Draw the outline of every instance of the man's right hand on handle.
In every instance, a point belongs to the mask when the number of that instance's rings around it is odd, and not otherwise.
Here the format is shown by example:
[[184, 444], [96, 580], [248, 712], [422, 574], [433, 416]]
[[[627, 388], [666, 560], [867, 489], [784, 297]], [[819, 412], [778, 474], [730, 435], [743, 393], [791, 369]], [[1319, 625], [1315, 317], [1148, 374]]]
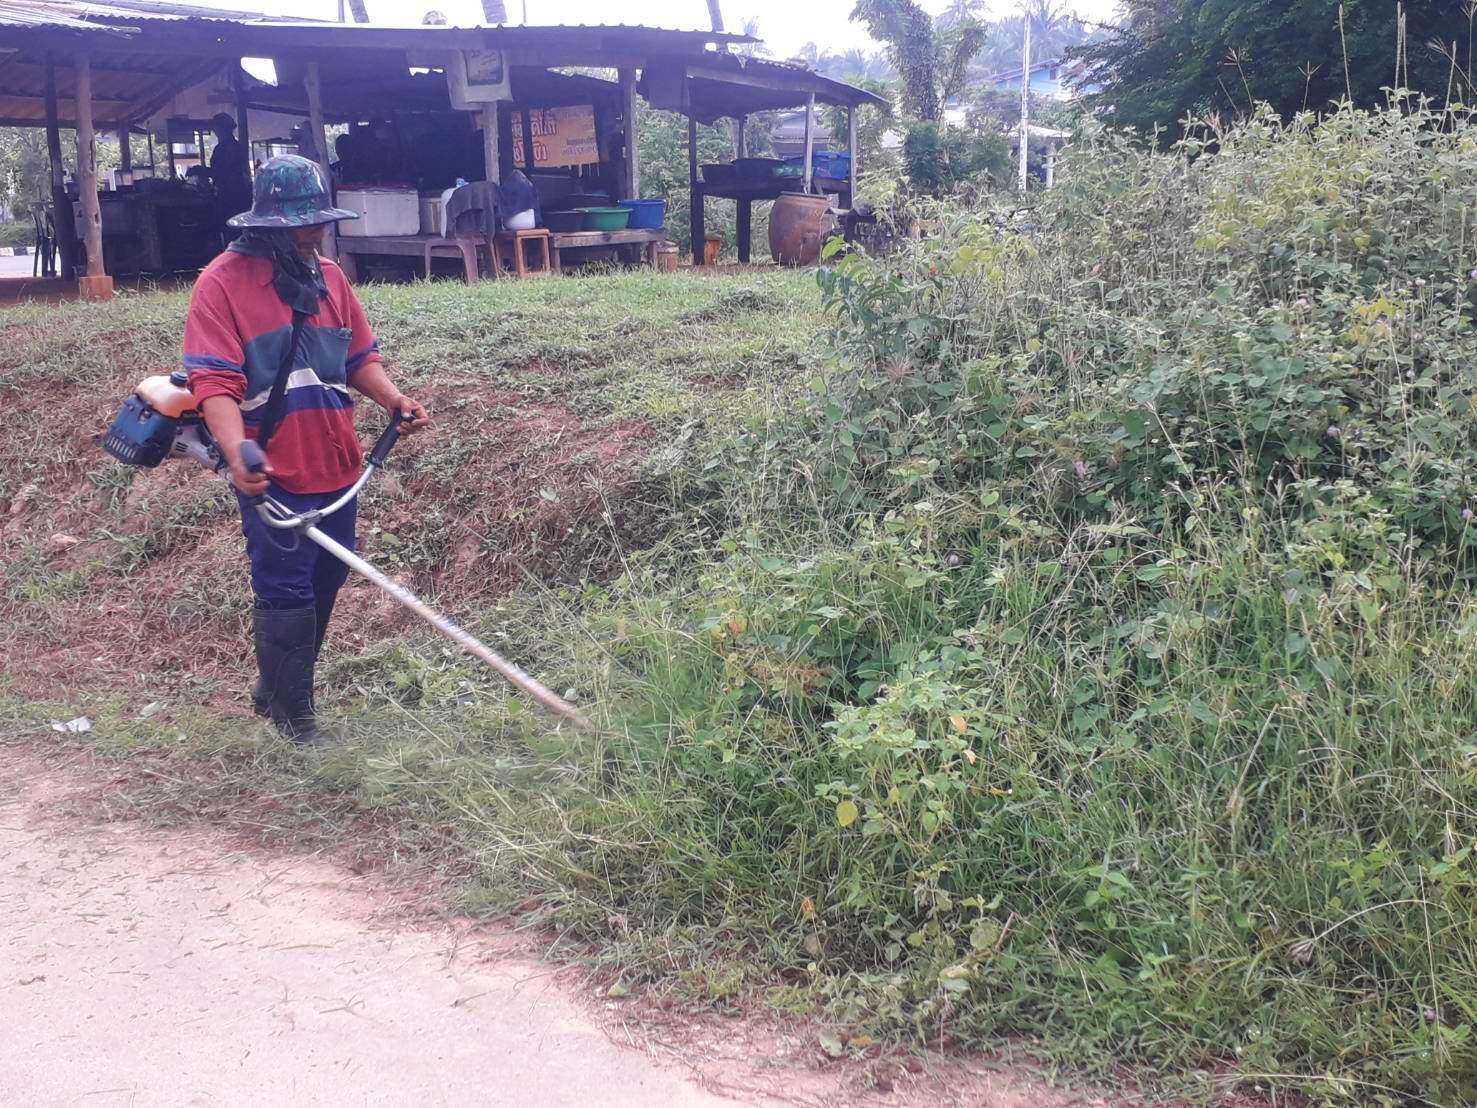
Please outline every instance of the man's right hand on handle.
[[248, 497], [260, 496], [268, 491], [272, 469], [269, 460], [262, 471], [253, 471], [246, 468], [241, 459], [240, 448], [245, 436], [239, 405], [227, 396], [213, 396], [202, 402], [201, 410], [208, 428], [227, 461], [231, 482], [236, 489]]
[[270, 475], [273, 471], [269, 461], [262, 471], [248, 470], [241, 462], [239, 449], [231, 452], [228, 462], [230, 479], [234, 487], [244, 495], [250, 497], [260, 496], [267, 492], [270, 485]]

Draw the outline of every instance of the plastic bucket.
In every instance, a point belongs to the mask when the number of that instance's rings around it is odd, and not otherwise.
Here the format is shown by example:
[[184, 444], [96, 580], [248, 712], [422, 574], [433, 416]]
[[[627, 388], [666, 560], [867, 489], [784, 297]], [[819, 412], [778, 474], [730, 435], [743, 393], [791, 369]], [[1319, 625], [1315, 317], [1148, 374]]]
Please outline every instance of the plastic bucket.
[[666, 201], [662, 199], [621, 200], [620, 206], [628, 209], [632, 212], [628, 226], [632, 229], [645, 229], [652, 230], [661, 229], [664, 225]]
[[530, 208], [508, 216], [503, 220], [505, 229], [513, 231], [533, 230], [536, 226], [535, 210]]

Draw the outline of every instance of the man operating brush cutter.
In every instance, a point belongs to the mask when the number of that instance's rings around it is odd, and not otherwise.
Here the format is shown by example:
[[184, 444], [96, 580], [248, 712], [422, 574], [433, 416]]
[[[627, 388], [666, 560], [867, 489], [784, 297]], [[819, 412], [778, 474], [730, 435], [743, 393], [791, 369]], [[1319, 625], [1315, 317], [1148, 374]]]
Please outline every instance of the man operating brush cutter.
[[[269, 526], [257, 508], [264, 494], [295, 514], [328, 507], [359, 478], [364, 455], [354, 430], [352, 389], [378, 403], [409, 433], [429, 423], [425, 408], [396, 389], [382, 365], [377, 344], [359, 301], [340, 268], [317, 254], [327, 224], [358, 215], [332, 206], [325, 176], [317, 164], [299, 156], [272, 158], [256, 173], [253, 208], [228, 220], [243, 234], [202, 272], [194, 287], [185, 328], [183, 361], [189, 389], [226, 463], [240, 504], [255, 603], [253, 630], [259, 678], [253, 694], [254, 708], [294, 741], [308, 745], [324, 741], [313, 717], [314, 669], [348, 565], [317, 544]], [[350, 551], [354, 544], [356, 506], [353, 498], [318, 523], [321, 530]]]

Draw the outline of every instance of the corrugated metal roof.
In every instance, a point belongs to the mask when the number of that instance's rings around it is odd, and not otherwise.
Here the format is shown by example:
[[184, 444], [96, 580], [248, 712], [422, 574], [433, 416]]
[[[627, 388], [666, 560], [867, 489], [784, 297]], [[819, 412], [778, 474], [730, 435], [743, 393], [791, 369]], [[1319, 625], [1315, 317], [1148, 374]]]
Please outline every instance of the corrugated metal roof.
[[551, 32], [620, 33], [625, 34], [654, 32], [664, 35], [700, 38], [714, 42], [744, 43], [758, 41], [745, 34], [666, 28], [637, 24], [451, 24], [434, 26], [380, 22], [365, 24], [343, 24], [331, 21], [176, 3], [171, 0], [111, 0], [105, 3], [92, 0], [0, 0], [0, 25], [32, 26], [98, 24], [110, 25], [186, 21], [226, 22], [261, 27], [331, 27], [351, 33], [362, 29], [427, 31], [488, 30], [510, 37], [534, 37]]
[[66, 9], [57, 5], [29, 3], [16, 3], [0, 0], [0, 26], [34, 29], [52, 29], [84, 33], [127, 34], [127, 29], [89, 21], [77, 8]]

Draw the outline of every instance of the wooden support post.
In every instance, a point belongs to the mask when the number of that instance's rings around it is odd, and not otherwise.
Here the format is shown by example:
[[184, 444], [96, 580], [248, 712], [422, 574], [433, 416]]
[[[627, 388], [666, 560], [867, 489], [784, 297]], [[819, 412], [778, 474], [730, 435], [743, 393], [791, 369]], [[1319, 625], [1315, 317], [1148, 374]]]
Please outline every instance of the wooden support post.
[[622, 97], [623, 130], [626, 137], [626, 179], [623, 183], [626, 189], [626, 199], [638, 199], [640, 195], [639, 148], [637, 122], [636, 70], [627, 68], [618, 71]]
[[[308, 101], [310, 136], [316, 148], [317, 158], [325, 177], [331, 184], [332, 179], [327, 150], [327, 145], [322, 103], [321, 71], [318, 62], [308, 62], [305, 74], [304, 83]], [[336, 229], [331, 224], [325, 231], [320, 252], [328, 258], [337, 258]]]
[[858, 138], [857, 109], [855, 105], [850, 105], [847, 110], [848, 128], [848, 147], [849, 163], [847, 208], [855, 207], [857, 185], [859, 169], [858, 162]]
[[745, 197], [737, 201], [736, 234], [738, 259], [741, 264], [748, 264], [751, 258], [752, 238], [752, 199]]
[[501, 173], [499, 158], [499, 129], [498, 108], [496, 103], [483, 104], [481, 109], [486, 180], [493, 183], [500, 183]]
[[804, 190], [807, 195], [812, 192], [813, 172], [814, 120], [815, 106], [816, 102], [814, 93], [811, 93], [808, 99], [804, 129]]
[[79, 199], [83, 220], [83, 231], [87, 256], [87, 275], [79, 279], [79, 294], [84, 299], [112, 299], [114, 282], [105, 274], [100, 207], [96, 166], [96, 138], [93, 118], [92, 85], [90, 58], [85, 52], [75, 56], [75, 86], [74, 105], [77, 129]]
[[51, 194], [60, 266], [59, 276], [71, 281], [76, 275], [78, 241], [72, 205], [65, 188], [65, 171], [60, 140], [59, 116], [54, 56], [48, 51], [46, 65], [45, 92], [47, 120], [46, 130], [50, 173]]
[[131, 122], [125, 119], [119, 122], [118, 133], [118, 138], [120, 146], [120, 161], [119, 165], [120, 173], [127, 174], [132, 173], [131, 138]]
[[526, 174], [531, 178], [534, 172], [536, 165], [533, 128], [531, 119], [532, 109], [526, 106], [521, 110], [522, 128], [522, 142], [524, 150], [524, 164]]
[[747, 116], [741, 115], [734, 120], [734, 139], [735, 159], [741, 159], [747, 157]]
[[701, 187], [698, 180], [697, 159], [697, 124], [694, 117], [688, 116], [688, 152], [690, 199], [690, 226], [691, 246], [694, 266], [704, 265], [705, 237], [703, 199]]
[[252, 164], [249, 116], [243, 82], [243, 75], [239, 59], [232, 59], [232, 84], [236, 102], [237, 138], [241, 145], [244, 155], [244, 163], [245, 183], [250, 196], [253, 169]]

